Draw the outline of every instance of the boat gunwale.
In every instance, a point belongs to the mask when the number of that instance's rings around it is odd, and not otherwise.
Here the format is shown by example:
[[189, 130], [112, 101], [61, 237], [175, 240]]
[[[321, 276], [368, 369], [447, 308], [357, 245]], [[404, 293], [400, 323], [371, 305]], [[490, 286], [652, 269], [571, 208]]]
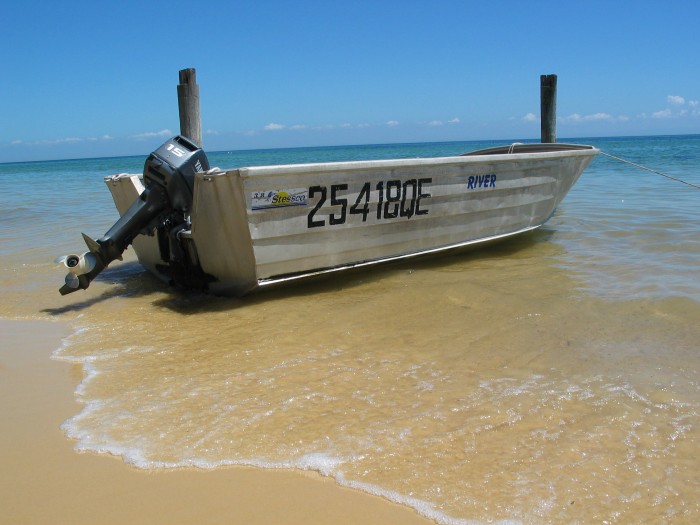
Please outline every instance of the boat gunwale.
[[[365, 160], [316, 163], [288, 164], [240, 167], [224, 170], [218, 169], [205, 173], [204, 176], [212, 176], [223, 175], [229, 172], [237, 172], [243, 178], [273, 175], [286, 175], [298, 173], [312, 173], [350, 171], [392, 168], [453, 165], [467, 165], [472, 164], [514, 162], [529, 160], [544, 160], [583, 156], [597, 156], [600, 152], [595, 146], [568, 144], [555, 144], [553, 150], [545, 151], [501, 153], [502, 149], [508, 150], [509, 146], [479, 150], [463, 154], [439, 157]], [[500, 150], [491, 154], [489, 150]]]

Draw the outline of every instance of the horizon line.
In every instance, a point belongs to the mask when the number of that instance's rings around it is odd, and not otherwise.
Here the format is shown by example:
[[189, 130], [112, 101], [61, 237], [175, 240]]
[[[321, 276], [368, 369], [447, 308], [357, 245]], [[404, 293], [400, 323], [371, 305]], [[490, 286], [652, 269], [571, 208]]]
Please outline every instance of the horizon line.
[[[324, 149], [351, 147], [396, 146], [404, 146], [422, 144], [446, 144], [469, 143], [501, 142], [508, 143], [524, 141], [537, 143], [541, 139], [533, 138], [483, 139], [459, 140], [402, 142], [345, 144], [277, 147], [233, 149], [222, 149], [204, 152], [210, 154], [223, 154], [268, 151], [291, 150]], [[142, 157], [146, 158], [150, 154], [138, 154], [86, 157], [54, 158], [0, 162], [0, 165], [23, 164], [54, 162], [65, 162], [87, 160], [98, 160]], [[700, 136], [700, 133], [687, 133], [671, 134], [666, 133], [662, 134], [634, 135], [611, 135], [568, 137], [558, 138], [557, 142], [564, 140], [584, 140], [615, 139], [628, 139], [658, 137], [689, 137]]]

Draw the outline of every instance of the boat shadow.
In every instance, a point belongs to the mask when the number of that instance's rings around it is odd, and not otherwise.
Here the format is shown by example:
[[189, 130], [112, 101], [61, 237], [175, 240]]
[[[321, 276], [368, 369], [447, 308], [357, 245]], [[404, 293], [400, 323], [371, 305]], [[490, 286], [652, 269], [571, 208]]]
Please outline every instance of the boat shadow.
[[136, 261], [125, 262], [106, 270], [96, 278], [95, 282], [112, 283], [110, 287], [99, 294], [59, 307], [42, 309], [43, 313], [55, 316], [83, 311], [99, 303], [116, 299], [142, 298], [153, 295], [152, 305], [184, 315], [221, 312], [271, 301], [283, 300], [296, 296], [315, 296], [332, 293], [383, 280], [402, 272], [427, 270], [464, 271], [464, 263], [485, 263], [490, 260], [518, 256], [537, 245], [549, 241], [555, 231], [541, 228], [521, 235], [492, 242], [450, 250], [438, 254], [420, 255], [407, 259], [313, 276], [272, 286], [240, 298], [216, 296], [208, 293], [183, 289], [175, 286], [169, 286], [147, 271]]
[[[72, 312], [79, 312], [87, 309], [94, 305], [121, 297], [142, 297], [164, 292], [164, 284], [140, 265], [137, 261], [122, 262], [112, 268], [105, 269], [93, 282], [98, 283], [109, 283], [113, 285], [96, 295], [58, 307], [41, 309], [42, 313], [56, 316]], [[78, 291], [68, 297], [77, 297], [83, 291]]]
[[[328, 273], [271, 286], [241, 298], [215, 296], [204, 292], [194, 292], [171, 287], [167, 296], [156, 299], [153, 304], [159, 307], [168, 309], [183, 315], [220, 312], [267, 302], [287, 299], [291, 297], [317, 296], [341, 291], [383, 280], [402, 272], [428, 270], [464, 271], [464, 263], [480, 263], [497, 258], [506, 258], [519, 255], [539, 244], [548, 242], [555, 231], [541, 228], [518, 236], [489, 243], [449, 250], [440, 254], [422, 255], [403, 260]], [[161, 290], [163, 285], [156, 280]]]

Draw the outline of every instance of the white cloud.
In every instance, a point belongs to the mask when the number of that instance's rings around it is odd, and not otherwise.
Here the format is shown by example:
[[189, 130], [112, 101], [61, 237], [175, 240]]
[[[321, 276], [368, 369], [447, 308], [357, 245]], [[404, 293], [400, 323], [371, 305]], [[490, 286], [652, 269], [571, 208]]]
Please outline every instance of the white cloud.
[[295, 130], [302, 130], [307, 128], [307, 126], [306, 125], [296, 124], [298, 125], [293, 125], [288, 129]]
[[[579, 122], [602, 121], [604, 120], [611, 121], [616, 119], [607, 113], [600, 112], [593, 114], [585, 115], [581, 115], [577, 113], [568, 116], [561, 119], [566, 122]], [[624, 120], [624, 116], [622, 119]]]
[[169, 137], [173, 135], [172, 131], [168, 129], [164, 129], [156, 132], [146, 132], [134, 135], [132, 138], [139, 140], [144, 140], [152, 138], [165, 137]]
[[266, 130], [271, 130], [273, 131], [285, 129], [285, 125], [277, 123], [270, 123], [264, 126], [265, 131]]
[[[667, 101], [670, 107], [652, 113], [651, 117], [657, 119], [683, 118], [696, 117], [700, 116], [699, 104], [698, 100], [686, 100], [684, 97], [676, 95], [667, 95]], [[686, 105], [687, 101], [687, 107], [682, 107]]]
[[206, 135], [214, 136], [218, 136], [220, 134], [217, 130], [211, 129], [207, 129], [205, 132]]
[[449, 120], [445, 122], [441, 120], [437, 119], [428, 122], [428, 126], [435, 127], [444, 126], [442, 125], [449, 124], [458, 124], [460, 123], [460, 119], [456, 117], [454, 118]]
[[106, 134], [99, 137], [68, 137], [53, 139], [43, 139], [28, 141], [20, 139], [11, 140], [10, 144], [15, 146], [19, 145], [36, 146], [47, 146], [67, 144], [76, 144], [90, 142], [106, 141], [115, 139], [111, 136]]
[[664, 118], [668, 118], [672, 117], [672, 112], [670, 109], [667, 109], [663, 110], [652, 113], [652, 118], [662, 119]]
[[77, 137], [68, 137], [64, 138], [49, 140], [45, 140], [37, 141], [37, 144], [54, 144], [77, 143], [82, 142], [90, 139], [85, 139]]
[[399, 122], [395, 120], [391, 120], [387, 122], [386, 121], [386, 125], [390, 127], [395, 127], [399, 125]]
[[537, 118], [535, 114], [533, 113], [527, 113], [522, 119], [523, 121], [528, 122], [533, 122], [537, 121]]

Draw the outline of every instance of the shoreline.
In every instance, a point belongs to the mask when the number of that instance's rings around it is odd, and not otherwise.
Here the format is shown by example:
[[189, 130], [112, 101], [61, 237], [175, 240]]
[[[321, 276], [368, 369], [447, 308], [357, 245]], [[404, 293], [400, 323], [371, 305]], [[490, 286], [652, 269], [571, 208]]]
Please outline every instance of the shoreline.
[[120, 458], [74, 451], [74, 442], [63, 434], [60, 425], [82, 409], [73, 394], [83, 375], [82, 365], [51, 359], [51, 354], [71, 332], [66, 323], [0, 319], [0, 418], [5, 424], [0, 452], [4, 472], [0, 477], [0, 506], [4, 522], [30, 524], [40, 523], [115, 524], [245, 523], [250, 524], [282, 523], [289, 524], [385, 524], [426, 525], [434, 522], [418, 515], [414, 510], [376, 496], [338, 485], [334, 480], [313, 472], [290, 470], [268, 470], [237, 466], [211, 470], [187, 469], [144, 471], [125, 464]]

